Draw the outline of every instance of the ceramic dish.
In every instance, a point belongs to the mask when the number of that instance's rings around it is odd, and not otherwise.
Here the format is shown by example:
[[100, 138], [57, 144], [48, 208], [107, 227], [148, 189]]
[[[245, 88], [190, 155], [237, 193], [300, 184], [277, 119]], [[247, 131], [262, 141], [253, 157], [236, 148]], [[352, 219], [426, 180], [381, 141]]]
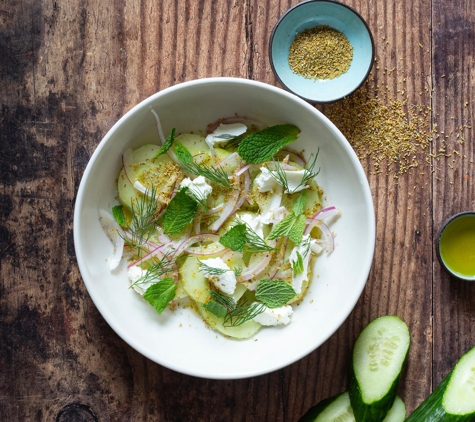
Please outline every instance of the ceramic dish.
[[471, 211], [456, 214], [447, 220], [443, 225], [440, 231], [437, 241], [437, 255], [439, 260], [442, 265], [451, 275], [462, 280], [471, 281], [475, 281], [475, 212]]
[[[367, 78], [374, 60], [374, 42], [370, 29], [362, 17], [353, 9], [343, 3], [327, 0], [311, 0], [299, 3], [287, 11], [278, 21], [271, 35], [269, 49], [270, 63], [277, 78], [285, 88], [311, 103], [322, 103], [333, 102], [342, 98], [355, 91]], [[295, 73], [290, 68], [288, 60], [290, 47], [296, 35], [307, 29], [326, 25], [343, 33], [353, 47], [353, 59], [347, 72], [336, 78], [315, 80], [306, 78]]]
[[[74, 240], [79, 267], [88, 292], [101, 314], [121, 338], [146, 357], [164, 366], [183, 373], [206, 378], [223, 379], [244, 378], [267, 373], [289, 365], [316, 349], [338, 329], [353, 309], [365, 285], [372, 262], [375, 239], [375, 219], [371, 194], [365, 174], [353, 150], [337, 128], [321, 113], [299, 98], [279, 88], [249, 80], [230, 78], [212, 78], [188, 82], [164, 90], [150, 97], [132, 109], [115, 124], [100, 143], [87, 166], [78, 191], [74, 219]], [[238, 341], [227, 338], [206, 327], [201, 318], [191, 309], [166, 310], [160, 315], [138, 295], [130, 289], [125, 262], [111, 274], [104, 259], [112, 254], [112, 244], [101, 228], [99, 209], [109, 209], [117, 203], [117, 176], [121, 166], [121, 154], [129, 148], [133, 149], [148, 143], [157, 143], [157, 128], [151, 109], [159, 114], [165, 134], [176, 126], [177, 133], [203, 130], [208, 123], [237, 113], [258, 119], [266, 124], [293, 123], [302, 130], [293, 148], [309, 154], [320, 150], [318, 163], [322, 168], [317, 180], [324, 190], [327, 202], [338, 206], [343, 214], [332, 227], [336, 235], [336, 251], [318, 259], [309, 291], [302, 303], [297, 307], [288, 326], [263, 328], [251, 339]]]

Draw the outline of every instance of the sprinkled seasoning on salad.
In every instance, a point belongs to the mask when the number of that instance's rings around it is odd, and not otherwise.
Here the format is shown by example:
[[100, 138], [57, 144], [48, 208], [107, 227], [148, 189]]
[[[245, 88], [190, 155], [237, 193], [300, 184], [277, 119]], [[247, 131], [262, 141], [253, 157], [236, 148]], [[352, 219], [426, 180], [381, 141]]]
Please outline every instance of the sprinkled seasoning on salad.
[[161, 145], [146, 145], [134, 151], [126, 151], [122, 157], [123, 166], [118, 177], [118, 196], [120, 204], [113, 207], [112, 212], [100, 210], [101, 223], [114, 245], [114, 255], [107, 260], [111, 271], [118, 267], [122, 259], [126, 259], [131, 287], [160, 313], [178, 301], [190, 301], [207, 324], [225, 335], [236, 338], [250, 338], [263, 326], [287, 325], [291, 320], [292, 305], [300, 301], [307, 291], [315, 257], [324, 250], [333, 251], [333, 235], [326, 224], [341, 213], [333, 206], [323, 207], [321, 190], [314, 179], [320, 171], [316, 166], [317, 156], [312, 156], [307, 160], [301, 155], [285, 148], [299, 137], [300, 130], [295, 125], [285, 124], [262, 128], [259, 122], [237, 116], [220, 120], [208, 126], [206, 136], [191, 134], [176, 135], [174, 128], [165, 139], [157, 114], [152, 110], [156, 119]]

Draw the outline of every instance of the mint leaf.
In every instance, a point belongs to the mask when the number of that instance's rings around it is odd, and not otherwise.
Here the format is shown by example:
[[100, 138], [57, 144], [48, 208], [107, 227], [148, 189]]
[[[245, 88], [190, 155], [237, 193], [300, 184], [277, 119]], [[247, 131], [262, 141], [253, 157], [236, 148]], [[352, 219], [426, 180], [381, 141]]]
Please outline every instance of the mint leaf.
[[198, 206], [198, 203], [186, 193], [189, 188], [184, 187], [175, 195], [169, 203], [162, 216], [162, 226], [165, 233], [172, 234], [180, 232], [183, 229], [192, 221], [196, 214]]
[[246, 242], [246, 237], [247, 225], [244, 223], [238, 224], [231, 228], [230, 230], [220, 237], [219, 242], [224, 246], [232, 250], [236, 251], [243, 252]]
[[303, 191], [294, 204], [293, 209], [293, 211], [296, 216], [298, 216], [303, 213], [306, 202], [306, 191]]
[[159, 314], [161, 314], [171, 300], [175, 297], [176, 285], [171, 278], [164, 278], [164, 279], [150, 286], [144, 293], [143, 298], [147, 301], [156, 309]]
[[227, 314], [228, 310], [226, 307], [221, 304], [216, 302], [216, 301], [211, 300], [203, 305], [205, 309], [219, 318], [223, 318]]
[[193, 157], [189, 150], [179, 142], [178, 141], [175, 145], [175, 152], [177, 157], [182, 163], [187, 164], [193, 163]]
[[293, 270], [294, 276], [303, 273], [304, 269], [303, 259], [301, 254], [298, 251], [296, 252], [297, 256], [297, 261], [294, 261], [293, 264]]
[[306, 223], [306, 219], [305, 215], [301, 214], [297, 216], [293, 213], [287, 216], [281, 221], [275, 225], [268, 237], [268, 240], [276, 239], [282, 236], [287, 236], [291, 240], [297, 245], [302, 241], [303, 233], [305, 229]]
[[154, 159], [164, 154], [169, 150], [173, 143], [175, 138], [175, 128], [173, 128], [171, 132], [167, 138], [164, 143], [157, 152], [155, 156], [152, 158]]
[[281, 149], [286, 145], [296, 140], [299, 133], [300, 133], [300, 129], [294, 125], [290, 124], [283, 125], [272, 126], [261, 131], [255, 132], [244, 138], [240, 143], [238, 149], [238, 154], [249, 163], [261, 163], [269, 160]]
[[112, 214], [114, 218], [119, 225], [123, 227], [126, 227], [126, 221], [122, 205], [117, 205], [112, 208]]
[[296, 296], [296, 293], [293, 288], [284, 281], [280, 280], [272, 280], [264, 279], [259, 282], [256, 289], [256, 299], [260, 301], [270, 308], [277, 308], [283, 305]]

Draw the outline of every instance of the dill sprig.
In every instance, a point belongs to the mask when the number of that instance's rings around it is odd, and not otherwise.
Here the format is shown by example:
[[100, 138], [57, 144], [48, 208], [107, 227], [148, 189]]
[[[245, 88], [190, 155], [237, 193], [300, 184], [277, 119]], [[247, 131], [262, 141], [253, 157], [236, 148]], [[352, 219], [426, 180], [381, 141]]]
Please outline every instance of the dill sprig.
[[279, 162], [273, 161], [274, 166], [275, 170], [270, 172], [271, 176], [281, 185], [284, 187], [284, 191], [289, 194], [292, 194], [296, 192], [309, 181], [315, 178], [319, 174], [320, 168], [316, 171], [314, 171], [319, 152], [318, 150], [312, 161], [307, 162], [304, 168], [304, 173], [302, 179], [298, 185], [294, 189], [290, 190], [286, 173], [281, 167]]
[[246, 251], [251, 252], [272, 251], [276, 249], [270, 246], [246, 223]]
[[231, 271], [237, 276], [241, 275], [243, 268], [240, 266], [234, 267], [231, 269], [224, 269], [212, 267], [206, 264], [203, 261], [199, 260], [200, 268], [207, 276], [218, 276]]
[[266, 307], [263, 303], [256, 303], [258, 302], [245, 306], [238, 306], [233, 310], [227, 313], [225, 317], [224, 316], [223, 326], [234, 327], [241, 325], [257, 316], [265, 311]]
[[155, 228], [155, 222], [157, 215], [158, 204], [156, 188], [152, 185], [150, 190], [148, 188], [148, 195], [142, 195], [134, 201], [133, 198], [131, 202], [131, 210], [132, 218], [128, 229], [131, 233], [127, 236], [121, 235], [129, 246], [132, 248], [137, 248], [137, 255], [140, 256], [142, 248], [149, 240]]
[[226, 188], [235, 189], [231, 184], [229, 180], [228, 175], [222, 167], [212, 167], [206, 164], [199, 164], [194, 161], [192, 155], [189, 150], [180, 143], [176, 141], [175, 151], [181, 168], [189, 173], [207, 178], [209, 180], [218, 185]]
[[207, 196], [205, 196], [202, 192], [197, 189], [195, 190], [189, 187], [187, 194], [195, 200], [202, 208], [206, 213], [209, 213], [209, 209], [207, 203]]
[[150, 283], [155, 283], [161, 280], [162, 276], [173, 271], [175, 266], [175, 262], [171, 258], [172, 253], [169, 250], [163, 257], [162, 259], [149, 266], [146, 271], [144, 275], [137, 280], [130, 286], [131, 288], [137, 285], [145, 284]]

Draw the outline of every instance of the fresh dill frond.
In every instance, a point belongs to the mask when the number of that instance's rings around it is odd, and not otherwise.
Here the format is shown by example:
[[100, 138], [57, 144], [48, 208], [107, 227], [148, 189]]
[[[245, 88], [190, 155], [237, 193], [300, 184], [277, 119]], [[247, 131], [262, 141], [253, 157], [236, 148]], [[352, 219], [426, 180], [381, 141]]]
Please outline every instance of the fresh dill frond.
[[237, 306], [236, 302], [230, 297], [217, 292], [212, 290], [209, 290], [210, 295], [212, 296], [213, 300], [227, 308], [229, 311], [233, 311]]
[[228, 139], [230, 140], [221, 147], [226, 150], [234, 149], [238, 147], [240, 142], [248, 135], [244, 134], [241, 134], [243, 135], [235, 136]]
[[226, 172], [222, 167], [218, 167], [214, 168], [209, 165], [205, 164], [199, 164], [195, 162], [187, 163], [180, 162], [180, 165], [184, 170], [195, 175], [202, 176], [216, 184], [222, 187], [233, 189], [235, 189], [230, 182], [228, 176]]
[[143, 247], [149, 240], [155, 228], [155, 222], [157, 215], [158, 205], [156, 188], [152, 185], [148, 191], [148, 195], [142, 195], [136, 199], [131, 201], [131, 210], [132, 218], [128, 229], [131, 233], [127, 236], [123, 236], [124, 239], [131, 248], [137, 248], [137, 255], [140, 256]]
[[202, 192], [197, 189], [195, 190], [189, 187], [189, 189], [186, 193], [195, 200], [201, 207], [206, 213], [209, 213], [209, 209], [207, 203], [207, 196], [205, 196]]
[[247, 306], [238, 306], [233, 310], [227, 313], [225, 317], [224, 316], [223, 326], [234, 327], [241, 325], [257, 316], [265, 311], [266, 307], [263, 303], [254, 303]]
[[199, 260], [198, 261], [200, 265], [200, 269], [208, 276], [218, 276], [233, 270], [229, 269], [224, 269], [212, 267], [206, 264], [203, 261]]
[[233, 271], [236, 277], [238, 277], [242, 274], [243, 268], [243, 267], [238, 265], [238, 266], [233, 267]]
[[317, 153], [311, 161], [307, 162], [304, 168], [304, 172], [302, 178], [300, 182], [292, 191], [289, 187], [289, 185], [286, 172], [282, 168], [279, 162], [273, 161], [274, 166], [275, 170], [271, 172], [269, 168], [269, 170], [271, 175], [278, 183], [284, 187], [284, 191], [289, 194], [292, 194], [296, 192], [309, 181], [315, 178], [320, 172], [320, 167], [316, 172], [314, 170], [319, 152], [318, 149]]
[[276, 250], [267, 244], [264, 239], [263, 239], [251, 228], [246, 223], [246, 251], [251, 252], [271, 251]]
[[160, 281], [163, 275], [167, 274], [174, 270], [175, 266], [175, 262], [171, 259], [173, 254], [169, 251], [164, 255], [162, 259], [149, 266], [146, 271], [144, 275], [134, 282], [130, 287], [143, 284], [154, 283]]
[[178, 141], [175, 146], [175, 151], [181, 168], [189, 173], [204, 177], [218, 185], [226, 188], [235, 189], [231, 184], [229, 180], [228, 175], [222, 167], [212, 167], [206, 164], [199, 164], [193, 161], [193, 157], [189, 150], [180, 143]]

